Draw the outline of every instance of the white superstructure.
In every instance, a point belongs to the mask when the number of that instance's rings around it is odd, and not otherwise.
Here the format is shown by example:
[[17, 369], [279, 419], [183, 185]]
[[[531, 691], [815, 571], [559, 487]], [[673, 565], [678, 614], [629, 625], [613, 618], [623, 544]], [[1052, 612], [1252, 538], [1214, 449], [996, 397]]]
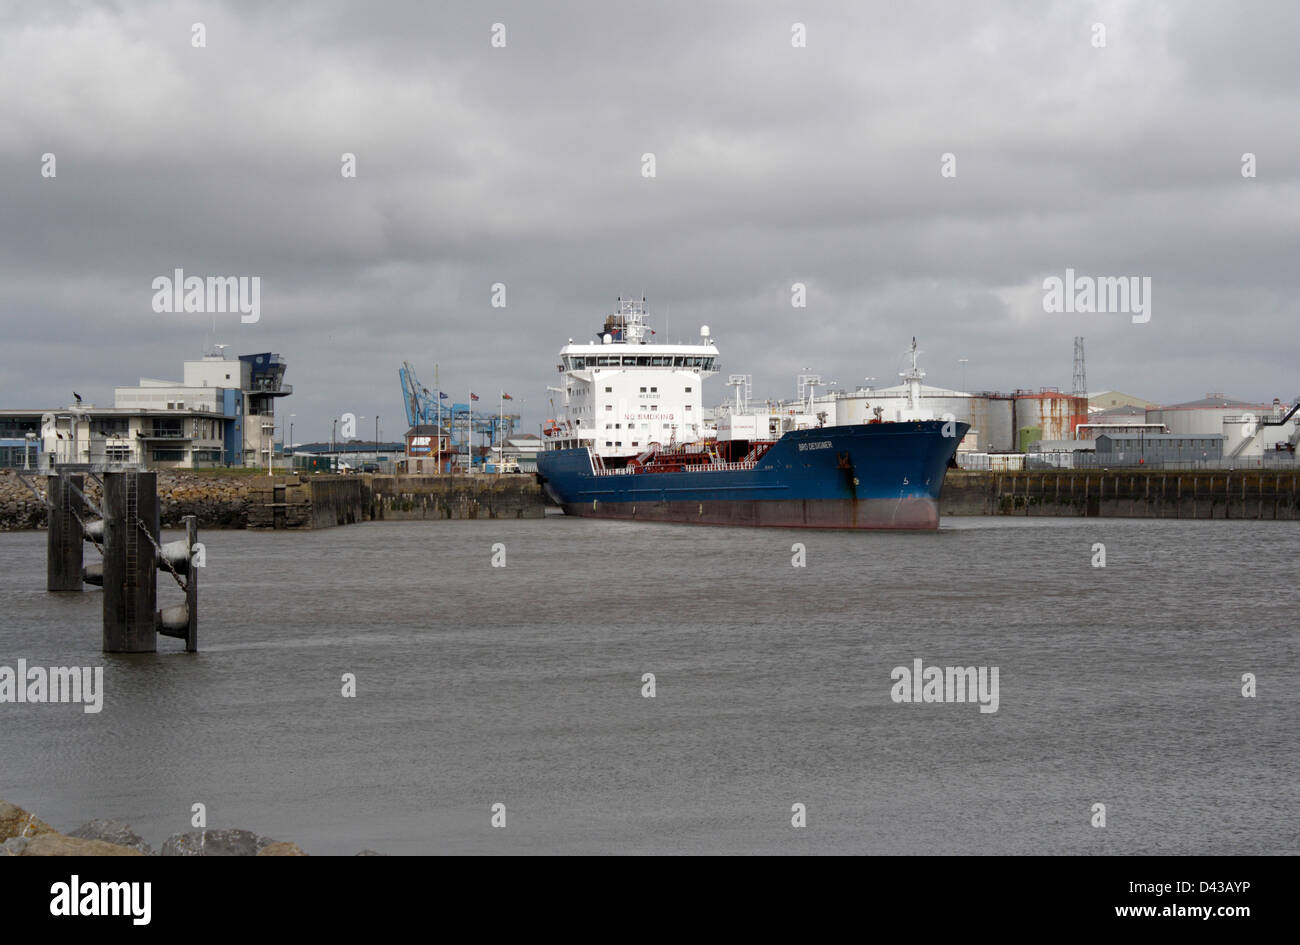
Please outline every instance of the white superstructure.
[[617, 312], [607, 317], [596, 343], [574, 343], [572, 339], [560, 350], [562, 386], [549, 389], [563, 396], [557, 416], [545, 426], [548, 450], [586, 446], [602, 458], [634, 456], [645, 451], [651, 442], [665, 446], [698, 441], [713, 431], [706, 429], [702, 405], [702, 382], [718, 370], [718, 351], [704, 325], [697, 344], [658, 344], [653, 341], [654, 332], [646, 325], [645, 301], [619, 299]]

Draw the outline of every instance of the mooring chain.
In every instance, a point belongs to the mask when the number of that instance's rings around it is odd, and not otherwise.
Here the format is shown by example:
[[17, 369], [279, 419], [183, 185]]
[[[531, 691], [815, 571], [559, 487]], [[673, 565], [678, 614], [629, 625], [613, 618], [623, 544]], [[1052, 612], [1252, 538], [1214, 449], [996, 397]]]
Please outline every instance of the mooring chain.
[[155, 550], [158, 559], [172, 575], [179, 587], [183, 590], [188, 590], [187, 585], [181, 578], [179, 574], [163, 554], [161, 549], [146, 527], [143, 521], [137, 518], [137, 525], [141, 531]]
[[[102, 507], [92, 502], [90, 498], [69, 479], [65, 482], [85, 504], [90, 511], [98, 515], [101, 522], [105, 517]], [[69, 503], [68, 510], [77, 520], [81, 528], [83, 536], [90, 539], [102, 556], [104, 555], [104, 550], [99, 541], [86, 531], [86, 523]]]
[[83, 501], [89, 509], [97, 514], [101, 518], [105, 517], [103, 509], [100, 505], [92, 502], [88, 496], [72, 482], [68, 479], [67, 484]]
[[83, 536], [91, 541], [103, 557], [104, 555], [104, 550], [100, 542], [93, 537], [87, 530], [86, 523], [80, 516], [75, 509], [69, 508], [69, 512], [77, 519]]

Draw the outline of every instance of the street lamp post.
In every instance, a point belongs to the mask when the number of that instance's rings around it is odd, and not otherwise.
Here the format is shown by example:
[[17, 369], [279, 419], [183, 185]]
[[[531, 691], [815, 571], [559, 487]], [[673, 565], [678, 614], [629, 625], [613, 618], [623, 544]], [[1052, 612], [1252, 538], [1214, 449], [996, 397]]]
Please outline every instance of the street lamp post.
[[[353, 456], [353, 467], [352, 472], [355, 473], [359, 472], [357, 465], [356, 451], [354, 449]], [[362, 415], [358, 419], [361, 423], [368, 418], [364, 415]], [[358, 443], [363, 443], [364, 441], [357, 440]]]

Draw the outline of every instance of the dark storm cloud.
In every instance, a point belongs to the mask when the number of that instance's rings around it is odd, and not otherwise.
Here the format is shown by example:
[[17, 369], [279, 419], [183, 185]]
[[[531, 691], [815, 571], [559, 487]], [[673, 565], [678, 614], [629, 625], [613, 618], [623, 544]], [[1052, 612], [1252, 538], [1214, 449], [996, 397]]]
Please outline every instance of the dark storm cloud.
[[[74, 386], [100, 404], [139, 376], [175, 377], [211, 334], [210, 316], [154, 314], [150, 280], [171, 273], [262, 276], [262, 320], [251, 326], [217, 315], [216, 338], [241, 352], [276, 350], [289, 360], [297, 439], [325, 436], [335, 414], [382, 415], [388, 435], [402, 427], [396, 368], [409, 358], [430, 385], [436, 360], [448, 392], [513, 393], [531, 422], [544, 416], [555, 351], [568, 337], [588, 338], [619, 293], [648, 294], [659, 337], [691, 337], [707, 322], [721, 345], [725, 371], [753, 372], [759, 396], [788, 394], [805, 364], [846, 385], [891, 379], [908, 338], [919, 335], [930, 381], [960, 387], [963, 356], [970, 388], [1069, 387], [1073, 334], [1087, 336], [1090, 383], [1172, 402], [1220, 388], [1255, 400], [1294, 395], [1300, 133], [1293, 119], [1300, 72], [1292, 66], [1299, 14], [1287, 4], [872, 4], [802, 4], [270, 4], [16, 5], [0, 18], [0, 265], [5, 334], [0, 399], [11, 407], [63, 404]], [[1069, 267], [1090, 275], [1151, 275], [1155, 290], [1149, 325], [1118, 315], [1050, 315], [1042, 311], [1042, 280]], [[790, 284], [808, 284], [809, 308], [791, 309]], [[358, 179], [340, 178], [341, 153], [357, 154]], [[489, 307], [492, 283], [508, 285], [508, 308]], [[42, 153], [57, 154], [58, 178], [40, 178]], [[808, 48], [791, 48], [791, 23], [807, 24]], [[492, 22], [507, 24], [507, 48], [489, 46]], [[659, 176], [640, 177], [641, 153], [655, 152]], [[1259, 178], [1240, 176], [1245, 151], [1258, 155]], [[191, 47], [191, 23], [206, 24], [207, 48]], [[956, 154], [957, 178], [939, 176], [943, 153]], [[1106, 48], [1091, 45], [1094, 22], [1106, 25]]]

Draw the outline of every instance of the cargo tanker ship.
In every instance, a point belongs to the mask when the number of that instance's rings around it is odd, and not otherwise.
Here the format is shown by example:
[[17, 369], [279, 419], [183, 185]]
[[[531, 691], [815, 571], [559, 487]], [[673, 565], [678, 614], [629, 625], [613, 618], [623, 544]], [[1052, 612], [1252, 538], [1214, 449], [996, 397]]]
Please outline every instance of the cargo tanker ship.
[[[826, 425], [809, 391], [806, 406], [751, 409], [740, 394], [712, 429], [702, 417], [702, 382], [718, 370], [718, 350], [705, 325], [698, 344], [657, 344], [646, 322], [644, 300], [621, 300], [594, 343], [569, 343], [561, 349], [558, 368], [564, 386], [549, 388], [563, 396], [563, 410], [543, 426], [544, 449], [538, 454], [538, 479], [549, 496], [568, 514], [637, 520], [754, 526], [884, 529], [935, 529], [938, 525], [938, 503], [945, 473], [969, 425], [949, 418], [932, 419], [916, 408], [892, 420], [849, 425]], [[910, 381], [920, 390], [913, 343]]]

